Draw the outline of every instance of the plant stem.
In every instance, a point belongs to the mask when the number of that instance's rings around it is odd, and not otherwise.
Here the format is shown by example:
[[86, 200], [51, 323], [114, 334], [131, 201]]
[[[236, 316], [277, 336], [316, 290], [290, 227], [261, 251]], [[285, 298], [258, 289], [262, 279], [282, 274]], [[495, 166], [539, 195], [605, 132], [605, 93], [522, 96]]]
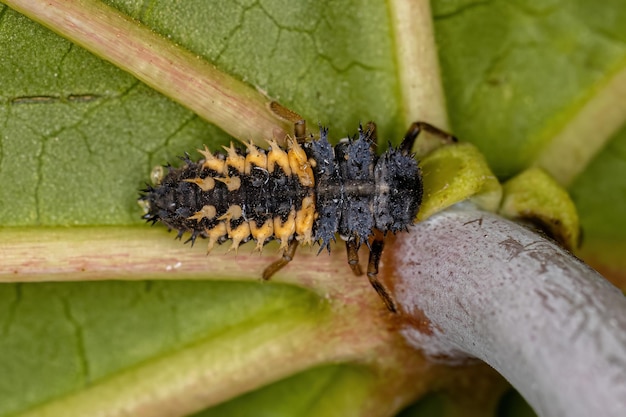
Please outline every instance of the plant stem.
[[449, 125], [441, 79], [430, 4], [428, 0], [407, 1], [403, 0], [390, 0], [388, 4], [396, 51], [395, 56], [399, 57], [397, 64], [404, 123], [407, 127], [413, 121], [425, 121], [445, 130], [449, 129]]
[[411, 233], [399, 238], [393, 252], [388, 252], [385, 262], [394, 265], [393, 292], [409, 323], [403, 332], [409, 342], [433, 357], [446, 357], [448, 362], [458, 362], [474, 356], [490, 364], [513, 384], [541, 416], [624, 416], [626, 411], [626, 299], [621, 292], [589, 267], [558, 246], [523, 227], [492, 214], [471, 209], [457, 209], [443, 212], [415, 226]]
[[244, 139], [277, 138], [282, 140], [286, 134], [292, 132], [293, 120], [284, 119], [285, 114], [279, 115], [270, 108], [272, 101], [250, 86], [220, 71], [206, 61], [160, 36], [138, 22], [99, 1], [93, 0], [72, 1], [68, 0], [4, 0], [5, 4], [109, 62], [128, 72], [151, 87], [183, 105], [236, 138]]
[[[27, 416], [95, 415], [104, 411], [111, 416], [142, 415], [185, 415], [216, 404], [294, 373], [327, 363], [353, 363], [365, 366], [373, 376], [367, 403], [353, 415], [388, 415], [428, 392], [434, 382], [446, 378], [455, 382], [459, 375], [467, 375], [467, 368], [453, 369], [430, 363], [404, 342], [393, 322], [394, 318], [386, 309], [366, 279], [353, 276], [346, 262], [344, 251], [334, 250], [330, 256], [303, 247], [294, 261], [267, 283], [260, 282], [262, 269], [278, 257], [277, 244], [266, 248], [261, 256], [252, 253], [252, 245], [240, 247], [238, 255], [226, 254], [224, 245], [207, 257], [201, 241], [192, 248], [166, 236], [163, 228], [94, 227], [90, 228], [4, 229], [1, 234], [0, 247], [3, 261], [0, 267], [0, 282], [15, 282], [164, 279], [243, 280], [256, 281], [260, 286], [287, 283], [309, 288], [320, 295], [320, 310], [328, 306], [327, 315], [314, 311], [305, 319], [277, 314], [272, 320], [254, 327], [254, 331], [220, 335], [217, 339], [209, 338], [120, 372], [106, 379], [93, 381], [90, 387], [42, 404], [23, 414]], [[468, 370], [476, 378], [484, 381], [485, 369]], [[258, 339], [263, 334], [277, 334], [271, 339]], [[494, 379], [488, 375], [489, 388]]]
[[551, 139], [549, 143], [535, 159], [535, 164], [548, 172], [562, 185], [566, 187], [572, 184], [578, 175], [582, 173], [593, 159], [608, 143], [623, 125], [626, 120], [626, 102], [622, 99], [626, 93], [626, 68], [621, 68], [612, 74], [599, 85], [595, 94], [576, 110], [577, 114], [563, 126]]

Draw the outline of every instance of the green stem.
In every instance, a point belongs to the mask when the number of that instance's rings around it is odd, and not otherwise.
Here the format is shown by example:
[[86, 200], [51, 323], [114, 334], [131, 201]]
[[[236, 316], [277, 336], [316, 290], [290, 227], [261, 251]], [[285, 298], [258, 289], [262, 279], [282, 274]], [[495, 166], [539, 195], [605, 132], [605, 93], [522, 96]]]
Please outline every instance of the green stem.
[[429, 0], [406, 1], [402, 0], [390, 0], [388, 4], [396, 51], [395, 56], [401, 57], [397, 63], [404, 122], [407, 126], [415, 120], [425, 121], [444, 129], [449, 129], [449, 124], [441, 79], [431, 11]]
[[215, 124], [236, 138], [257, 140], [261, 138], [281, 138], [292, 131], [293, 120], [289, 120], [289, 114], [281, 116], [272, 107], [272, 101], [250, 86], [218, 70], [211, 64], [160, 36], [138, 22], [99, 1], [91, 0], [72, 1], [68, 0], [4, 0], [5, 4], [131, 74], [151, 87], [185, 106], [210, 122]]
[[[388, 415], [428, 391], [434, 380], [450, 374], [446, 369], [432, 365], [405, 344], [397, 331], [397, 318], [388, 313], [366, 278], [353, 276], [342, 251], [335, 250], [323, 263], [314, 251], [301, 250], [295, 262], [272, 280], [307, 287], [320, 295], [319, 308], [302, 316], [277, 316], [249, 330], [238, 328], [215, 337], [209, 337], [160, 357], [148, 359], [103, 379], [93, 381], [90, 386], [32, 408], [20, 416], [71, 416], [98, 415], [105, 409], [108, 416], [140, 415], [159, 415], [158, 411], [167, 410], [168, 415], [186, 415], [226, 400], [281, 378], [314, 366], [330, 363], [355, 363], [363, 366], [373, 378], [367, 386], [371, 390], [363, 412], [354, 415]], [[155, 238], [164, 233], [163, 229], [94, 227], [90, 228], [51, 228], [37, 231], [28, 229], [7, 229], [1, 232], [0, 246], [3, 262], [0, 268], [0, 282], [73, 281], [105, 280], [176, 279], [260, 280], [261, 270], [277, 257], [277, 246], [267, 248], [262, 256], [251, 253], [251, 247], [242, 247], [236, 255], [218, 247], [210, 257], [204, 256], [205, 248], [201, 245], [190, 248], [173, 239]]]
[[583, 172], [591, 161], [605, 146], [626, 120], [626, 101], [622, 99], [626, 93], [626, 62], [622, 62], [622, 67], [599, 85], [590, 98], [578, 109], [576, 114], [562, 126], [561, 130], [554, 135], [545, 148], [535, 159], [535, 165], [541, 167], [549, 173], [562, 185], [567, 187]]

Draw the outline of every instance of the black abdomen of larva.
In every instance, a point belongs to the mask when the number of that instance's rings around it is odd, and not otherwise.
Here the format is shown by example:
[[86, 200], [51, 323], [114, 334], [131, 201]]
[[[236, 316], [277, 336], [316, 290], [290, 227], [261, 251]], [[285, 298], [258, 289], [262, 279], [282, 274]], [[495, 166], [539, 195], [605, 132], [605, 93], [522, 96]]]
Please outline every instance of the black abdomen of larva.
[[[159, 220], [171, 229], [178, 230], [180, 235], [190, 230], [194, 236], [201, 235], [204, 228], [197, 228], [196, 221], [188, 219], [203, 207], [204, 194], [198, 186], [185, 180], [207, 176], [208, 172], [203, 173], [201, 165], [185, 158], [186, 164], [180, 168], [173, 168], [168, 166], [169, 172], [155, 188], [151, 187], [146, 190], [147, 194], [142, 197], [148, 204], [149, 212], [143, 217], [150, 221]], [[217, 188], [212, 197], [217, 201], [224, 200], [226, 193]]]
[[[248, 175], [229, 166], [228, 177], [241, 179], [241, 185], [235, 190], [229, 190], [227, 184], [217, 181], [213, 189], [204, 192], [196, 183], [186, 181], [198, 178], [220, 177], [224, 174], [202, 167], [202, 161], [194, 162], [186, 158], [185, 165], [177, 169], [171, 168], [158, 186], [148, 189], [146, 195], [142, 198], [148, 202], [149, 212], [143, 217], [150, 221], [159, 220], [170, 228], [178, 231], [180, 235], [189, 231], [193, 242], [197, 236], [206, 237], [206, 231], [215, 228], [219, 223], [228, 221], [232, 230], [244, 222], [253, 222], [259, 227], [270, 218], [279, 217], [284, 221], [294, 207], [299, 207], [307, 193], [296, 177], [286, 175], [279, 167], [271, 174], [266, 170], [253, 167]], [[211, 218], [189, 219], [207, 206], [214, 206], [216, 214]], [[220, 219], [232, 206], [240, 206], [242, 214], [239, 218], [225, 220]], [[225, 235], [219, 243], [225, 242], [229, 236]]]

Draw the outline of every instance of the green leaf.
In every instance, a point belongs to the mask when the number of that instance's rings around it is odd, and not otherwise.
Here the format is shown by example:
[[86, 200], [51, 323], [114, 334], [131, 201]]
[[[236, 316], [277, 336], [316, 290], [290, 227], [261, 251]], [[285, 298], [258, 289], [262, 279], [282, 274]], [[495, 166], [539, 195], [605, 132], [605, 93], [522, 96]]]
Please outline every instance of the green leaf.
[[[339, 247], [330, 258], [302, 252], [273, 284], [255, 282], [276, 253], [254, 258], [246, 253], [204, 256], [204, 248], [187, 249], [160, 228], [144, 232], [135, 198], [154, 166], [177, 161], [176, 157], [206, 144], [214, 150], [231, 139], [220, 129], [122, 71], [0, 3], [0, 205], [2, 280], [147, 280], [138, 282], [23, 283], [0, 286], [0, 416], [95, 414], [94, 410], [148, 414], [156, 409], [170, 415], [185, 415], [215, 404], [205, 415], [277, 414], [292, 415], [322, 414], [389, 415], [430, 390], [447, 389], [472, 376], [481, 381], [485, 370], [456, 371], [433, 366], [405, 347], [367, 282], [351, 276]], [[590, 1], [433, 1], [434, 24], [452, 130], [457, 137], [477, 145], [496, 174], [505, 179], [551, 155], [551, 144], [558, 144], [567, 156], [580, 151], [588, 158], [562, 168], [574, 177], [570, 190], [579, 210], [586, 240], [582, 253], [617, 276], [626, 269], [619, 256], [599, 259], [604, 246], [622, 252], [626, 242], [623, 132], [613, 138], [609, 132], [572, 139], [559, 134], [579, 122], [587, 129], [610, 124], [579, 116], [589, 103], [612, 104], [608, 86], [622, 73], [626, 59], [623, 1], [611, 0], [599, 8]], [[377, 121], [381, 140], [398, 143], [412, 114], [406, 114], [403, 58], [395, 50], [399, 41], [389, 4], [374, 1], [324, 2], [263, 1], [259, 2], [151, 1], [120, 0], [106, 2], [176, 44], [306, 117], [313, 132], [318, 121], [329, 126], [334, 140], [354, 133], [359, 122]], [[150, 279], [179, 279], [176, 283]]]
[[[223, 417], [247, 415], [251, 416], [286, 417], [295, 415], [304, 416], [344, 416], [347, 410], [358, 410], [360, 406], [367, 398], [368, 387], [375, 376], [369, 373], [366, 369], [352, 365], [328, 365], [320, 368], [316, 368], [278, 382], [262, 389], [245, 395], [235, 400], [227, 402], [203, 412], [196, 414], [195, 417]], [[349, 391], [350, 395], [343, 395]]]
[[[601, 14], [592, 3], [581, 0], [567, 2], [516, 0], [507, 2], [438, 1], [433, 4], [438, 42], [452, 125], [457, 135], [478, 145], [485, 154], [495, 173], [501, 177], [509, 177], [536, 161], [558, 133], [571, 123], [585, 104], [603, 93], [602, 89], [614, 75], [624, 69], [626, 52], [623, 3], [617, 0], [604, 3]], [[564, 145], [560, 156], [570, 156], [565, 148], [576, 145], [572, 140]], [[587, 146], [590, 150], [599, 138], [586, 138]], [[598, 120], [586, 120], [587, 125], [597, 126]], [[614, 97], [612, 104], [619, 107], [620, 97]]]
[[622, 129], [607, 146], [590, 164], [585, 172], [572, 184], [571, 193], [579, 211], [583, 233], [583, 243], [580, 253], [583, 258], [606, 276], [611, 277], [614, 283], [623, 290], [626, 290], [626, 262], [623, 255], [626, 248], [626, 220], [624, 216], [626, 208], [626, 185], [623, 180], [626, 174], [626, 130]]
[[[130, 283], [114, 282], [47, 284], [20, 284], [0, 287], [3, 310], [3, 335], [0, 349], [3, 353], [0, 416], [35, 407], [22, 415], [85, 415], [99, 407], [105, 409], [120, 401], [112, 399], [111, 395], [118, 397], [135, 396], [156, 380], [143, 378], [147, 375], [169, 377], [169, 384], [175, 385], [178, 371], [191, 361], [199, 369], [206, 367], [206, 363], [220, 363], [224, 371], [216, 367], [212, 370], [217, 376], [233, 367], [233, 351], [227, 348], [229, 343], [237, 344], [238, 349], [252, 353], [285, 333], [295, 335], [294, 326], [304, 327], [312, 320], [323, 321], [325, 308], [313, 294], [292, 286], [269, 284], [260, 288], [253, 283], [213, 282], [209, 286], [202, 282], [147, 282]], [[291, 313], [289, 317], [273, 317], [285, 309]], [[245, 297], [245, 303], [236, 301]], [[265, 359], [271, 362], [271, 354]]]
[[624, 171], [623, 135], [620, 131], [626, 114], [624, 102], [626, 59], [626, 9], [623, 2], [616, 0], [605, 2], [600, 10], [595, 3], [579, 0], [566, 2], [521, 0], [512, 1], [478, 2], [461, 1], [434, 1], [433, 8], [444, 83], [453, 130], [458, 137], [476, 144], [485, 155], [495, 174], [502, 178], [511, 177], [528, 166], [539, 165], [569, 186], [574, 202], [580, 211], [584, 245], [578, 253], [622, 288], [626, 288], [625, 264], [622, 255], [626, 239], [626, 227], [620, 209], [626, 202], [623, 186]]

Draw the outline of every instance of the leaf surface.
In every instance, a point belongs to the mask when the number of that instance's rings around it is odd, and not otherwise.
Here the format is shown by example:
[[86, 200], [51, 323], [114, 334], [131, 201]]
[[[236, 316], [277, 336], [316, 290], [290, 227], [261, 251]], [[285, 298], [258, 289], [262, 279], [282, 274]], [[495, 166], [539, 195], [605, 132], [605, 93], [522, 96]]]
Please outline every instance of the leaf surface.
[[[289, 274], [307, 277], [308, 287], [289, 285], [298, 280], [262, 285], [255, 281], [271, 257], [262, 257], [255, 268], [239, 269], [237, 256], [217, 254], [215, 264], [233, 266], [227, 281], [167, 281], [7, 284], [0, 287], [0, 374], [11, 376], [0, 380], [0, 416], [84, 414], [107, 405], [121, 414], [126, 406], [138, 415], [184, 415], [210, 404], [221, 404], [199, 415], [260, 415], [264, 409], [280, 415], [328, 415], [328, 409], [342, 415], [385, 415], [451, 379], [449, 372], [412, 358], [386, 330], [376, 299], [363, 282], [320, 290], [319, 277], [299, 268], [296, 259]], [[47, 256], [37, 245], [58, 227], [75, 226], [84, 247], [102, 226], [139, 226], [141, 212], [135, 201], [153, 166], [176, 162], [178, 156], [207, 144], [213, 151], [231, 140], [224, 132], [110, 64], [0, 4], [0, 224], [10, 247], [16, 232], [32, 242], [32, 260]], [[497, 175], [504, 179], [535, 163], [560, 131], [573, 122], [585, 104], [602, 95], [607, 84], [626, 64], [625, 5], [615, 0], [598, 7], [584, 1], [438, 1], [433, 2], [434, 21], [452, 132], [478, 146]], [[108, 1], [107, 3], [306, 117], [313, 132], [317, 121], [329, 126], [334, 140], [354, 133], [359, 122], [377, 121], [380, 139], [398, 143], [404, 132], [399, 67], [387, 4], [374, 1], [325, 2], [253, 1], [232, 2]], [[624, 132], [611, 137], [590, 137], [590, 160], [569, 188], [580, 212], [586, 238], [583, 252], [616, 276], [624, 276], [625, 265], [619, 256], [600, 256], [607, 247], [616, 254], [626, 246]], [[200, 369], [192, 383], [216, 388], [196, 403], [177, 404], [175, 397], [189, 381], [180, 376]], [[359, 280], [347, 273], [342, 248], [336, 248], [325, 274], [339, 280]], [[39, 279], [80, 278], [80, 272], [39, 271]], [[157, 383], [168, 402], [136, 402], [152, 390]], [[157, 278], [121, 271], [106, 274], [107, 279], [131, 280]], [[156, 245], [173, 237], [160, 228], [145, 242], [146, 247]], [[362, 301], [350, 305], [351, 297], [365, 302], [372, 325], [348, 325], [362, 321]], [[120, 247], [140, 233], [129, 227], [127, 236], [110, 232]], [[412, 385], [397, 398], [391, 396], [395, 385]], [[309, 368], [303, 373], [256, 392], [260, 387]], [[294, 366], [278, 370], [278, 358], [290, 358]], [[185, 275], [185, 279], [212, 278], [196, 270]], [[147, 250], [139, 245], [127, 249], [130, 258]], [[230, 373], [243, 379], [210, 379]], [[3, 278], [16, 273], [5, 268]], [[202, 258], [203, 248], [192, 252]], [[339, 299], [338, 288], [348, 292]]]

